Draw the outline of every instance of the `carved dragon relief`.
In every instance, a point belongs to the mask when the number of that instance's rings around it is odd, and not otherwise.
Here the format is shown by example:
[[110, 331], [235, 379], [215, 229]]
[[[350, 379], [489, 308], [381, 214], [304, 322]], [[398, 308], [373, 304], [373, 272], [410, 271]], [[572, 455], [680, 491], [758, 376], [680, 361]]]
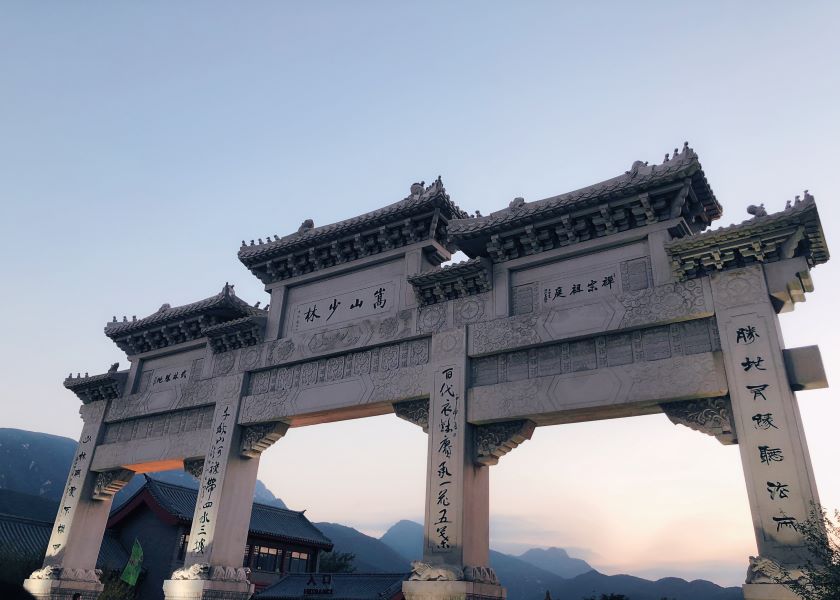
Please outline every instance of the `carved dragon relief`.
[[478, 465], [489, 466], [497, 464], [500, 458], [515, 448], [520, 444], [532, 437], [536, 424], [529, 420], [517, 420], [476, 426], [474, 430], [474, 446], [475, 450], [474, 459]]
[[660, 405], [663, 411], [674, 424], [679, 424], [715, 437], [724, 445], [729, 445], [737, 443], [737, 437], [734, 422], [731, 418], [732, 411], [729, 397], [719, 397], [680, 402], [664, 403]]

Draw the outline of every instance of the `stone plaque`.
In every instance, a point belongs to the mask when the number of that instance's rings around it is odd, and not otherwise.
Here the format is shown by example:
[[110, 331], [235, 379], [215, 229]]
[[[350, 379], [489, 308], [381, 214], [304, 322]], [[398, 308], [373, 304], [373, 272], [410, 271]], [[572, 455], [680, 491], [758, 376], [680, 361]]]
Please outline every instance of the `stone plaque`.
[[597, 369], [597, 359], [594, 339], [589, 339], [571, 343], [569, 344], [571, 359], [571, 370], [576, 372], [579, 371]]
[[513, 307], [512, 314], [515, 315], [527, 314], [533, 312], [534, 300], [534, 284], [527, 284], [523, 285], [520, 285], [513, 288], [513, 294], [512, 303]]
[[614, 295], [620, 292], [618, 280], [618, 270], [615, 265], [606, 267], [601, 267], [558, 278], [542, 281], [539, 302], [544, 309], [559, 307], [579, 301], [585, 301], [595, 297], [607, 295]]
[[529, 371], [528, 366], [528, 355], [527, 351], [522, 351], [510, 353], [507, 358], [507, 381], [514, 381], [528, 378]]
[[701, 320], [690, 321], [680, 324], [683, 349], [684, 354], [694, 354], [702, 352], [712, 351], [712, 344], [708, 321], [705, 319]]
[[648, 288], [650, 284], [648, 259], [646, 257], [627, 261], [621, 263], [621, 272], [622, 286], [624, 291], [636, 291]]
[[654, 360], [658, 360], [671, 357], [670, 335], [670, 331], [668, 327], [656, 327], [643, 332], [642, 342], [645, 359], [649, 361]]
[[632, 338], [630, 334], [619, 334], [607, 337], [607, 366], [618, 366], [633, 363], [633, 358]]
[[556, 344], [551, 346], [539, 348], [537, 352], [538, 362], [538, 376], [559, 374], [563, 373], [562, 364], [561, 346]]
[[397, 308], [396, 284], [393, 280], [354, 291], [330, 296], [316, 300], [305, 301], [298, 304], [292, 309], [291, 314], [295, 330], [300, 331], [310, 330], [365, 317], [375, 316], [390, 313]]
[[478, 386], [485, 385], [490, 385], [498, 383], [498, 358], [494, 356], [492, 357], [479, 358], [472, 360], [472, 385]]

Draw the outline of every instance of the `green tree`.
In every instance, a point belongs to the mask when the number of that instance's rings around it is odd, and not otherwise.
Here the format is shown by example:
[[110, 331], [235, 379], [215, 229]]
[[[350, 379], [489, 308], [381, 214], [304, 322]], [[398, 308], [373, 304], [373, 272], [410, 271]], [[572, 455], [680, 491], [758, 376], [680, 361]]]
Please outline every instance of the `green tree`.
[[332, 551], [321, 555], [319, 563], [319, 571], [323, 573], [352, 573], [356, 571], [354, 563], [355, 557], [355, 553], [343, 552], [338, 552]]
[[805, 544], [809, 557], [802, 569], [802, 576], [785, 571], [779, 581], [787, 586], [798, 596], [804, 600], [836, 600], [840, 598], [840, 511], [835, 510], [833, 522], [823, 507], [813, 506], [810, 512], [809, 518], [799, 524], [798, 529], [805, 539]]

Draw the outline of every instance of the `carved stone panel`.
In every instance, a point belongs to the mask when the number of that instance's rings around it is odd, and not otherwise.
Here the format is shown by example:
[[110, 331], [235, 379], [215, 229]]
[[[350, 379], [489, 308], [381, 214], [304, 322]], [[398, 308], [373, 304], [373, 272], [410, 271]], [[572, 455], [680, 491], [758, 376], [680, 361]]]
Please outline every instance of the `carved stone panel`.
[[421, 399], [412, 401], [402, 402], [394, 404], [394, 411], [397, 417], [403, 419], [421, 427], [424, 432], [428, 432], [429, 420], [429, 403], [428, 399]]
[[244, 427], [241, 435], [240, 452], [243, 456], [250, 458], [256, 458], [275, 442], [285, 435], [289, 427], [288, 423], [279, 422], [265, 423]]
[[119, 469], [102, 472], [97, 474], [93, 495], [93, 500], [106, 500], [111, 498], [130, 481], [135, 472], [127, 469]]
[[669, 403], [661, 405], [663, 411], [674, 424], [679, 424], [715, 437], [724, 445], [737, 444], [737, 439], [734, 424], [731, 418], [731, 405], [729, 399], [724, 397]]
[[536, 426], [535, 422], [528, 420], [517, 420], [478, 426], [474, 427], [474, 460], [478, 465], [489, 466], [497, 464], [500, 458], [531, 437]]

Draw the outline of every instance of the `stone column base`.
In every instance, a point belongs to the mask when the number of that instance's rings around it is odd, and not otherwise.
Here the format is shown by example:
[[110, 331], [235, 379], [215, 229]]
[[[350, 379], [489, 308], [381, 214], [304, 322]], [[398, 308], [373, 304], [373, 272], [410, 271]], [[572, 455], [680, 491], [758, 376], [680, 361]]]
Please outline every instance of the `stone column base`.
[[51, 579], [29, 579], [24, 580], [23, 587], [38, 600], [76, 600], [96, 600], [104, 588], [103, 584], [96, 582], [90, 582], [73, 580]]
[[787, 587], [781, 584], [761, 583], [763, 584], [744, 584], [742, 588], [744, 596], [744, 600], [799, 600], [799, 597], [795, 594]]
[[506, 599], [506, 589], [500, 585], [465, 581], [403, 581], [402, 590], [406, 600], [461, 600]]
[[254, 592], [254, 585], [247, 581], [231, 581], [204, 579], [170, 579], [163, 582], [164, 595], [166, 600], [248, 600]]

